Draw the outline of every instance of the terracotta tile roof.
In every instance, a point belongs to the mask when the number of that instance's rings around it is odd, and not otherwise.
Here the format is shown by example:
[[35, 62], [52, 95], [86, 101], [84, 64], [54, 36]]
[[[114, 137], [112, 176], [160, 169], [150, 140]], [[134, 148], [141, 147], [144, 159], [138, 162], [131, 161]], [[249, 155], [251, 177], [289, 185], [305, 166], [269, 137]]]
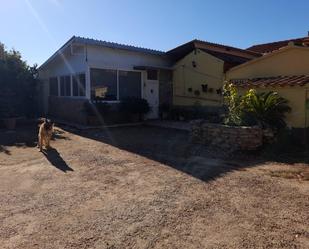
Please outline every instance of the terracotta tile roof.
[[167, 56], [168, 55], [176, 61], [182, 58], [188, 54], [195, 49], [205, 49], [209, 51], [217, 52], [221, 53], [228, 54], [231, 56], [241, 57], [251, 59], [261, 56], [261, 54], [256, 52], [229, 46], [209, 42], [196, 39], [181, 45], [173, 49], [166, 52]]
[[271, 87], [278, 86], [282, 87], [289, 86], [304, 86], [304, 85], [309, 83], [309, 75], [300, 75], [296, 76], [285, 76], [267, 77], [263, 78], [243, 79], [235, 79], [231, 80], [232, 83], [239, 87], [245, 87], [243, 88], [250, 87]]
[[235, 66], [239, 65], [246, 62], [250, 60], [249, 58], [233, 55], [226, 53], [222, 52], [214, 51], [207, 49], [200, 49], [203, 51], [207, 53], [224, 61], [224, 72]]
[[246, 49], [249, 51], [252, 51], [260, 53], [269, 53], [275, 50], [277, 50], [288, 45], [289, 42], [294, 42], [296, 46], [297, 45], [302, 45], [303, 43], [308, 44], [309, 40], [309, 37], [301, 37], [303, 38], [298, 38], [286, 40], [278, 41], [269, 43], [261, 44], [254, 45]]

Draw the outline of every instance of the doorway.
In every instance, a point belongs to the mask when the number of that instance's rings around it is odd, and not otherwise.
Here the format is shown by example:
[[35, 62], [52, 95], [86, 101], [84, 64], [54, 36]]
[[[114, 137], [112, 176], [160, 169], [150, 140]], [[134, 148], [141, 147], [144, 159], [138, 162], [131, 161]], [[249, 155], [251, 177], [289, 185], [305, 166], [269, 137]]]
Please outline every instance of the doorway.
[[149, 104], [151, 109], [149, 113], [146, 115], [146, 119], [157, 119], [159, 115], [159, 85], [158, 74], [158, 70], [147, 70], [144, 74], [143, 93], [143, 97], [147, 100]]

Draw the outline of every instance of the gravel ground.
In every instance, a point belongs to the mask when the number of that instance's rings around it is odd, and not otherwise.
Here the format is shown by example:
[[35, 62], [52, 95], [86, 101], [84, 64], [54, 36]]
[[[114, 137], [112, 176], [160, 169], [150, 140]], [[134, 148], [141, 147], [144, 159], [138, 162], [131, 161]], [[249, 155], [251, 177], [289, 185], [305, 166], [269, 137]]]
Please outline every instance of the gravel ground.
[[53, 248], [183, 248], [309, 248], [309, 182], [303, 177], [308, 171], [308, 165], [298, 163], [290, 164], [248, 159], [232, 159], [220, 151], [212, 152], [203, 147], [189, 145], [187, 133], [168, 129], [145, 127], [129, 127], [127, 128], [114, 128], [107, 131], [96, 130], [80, 133], [66, 131], [59, 128], [52, 144], [53, 149], [45, 153], [40, 153], [35, 146], [36, 130], [28, 128], [14, 133], [0, 132], [0, 240], [1, 248], [42, 248], [46, 249]]

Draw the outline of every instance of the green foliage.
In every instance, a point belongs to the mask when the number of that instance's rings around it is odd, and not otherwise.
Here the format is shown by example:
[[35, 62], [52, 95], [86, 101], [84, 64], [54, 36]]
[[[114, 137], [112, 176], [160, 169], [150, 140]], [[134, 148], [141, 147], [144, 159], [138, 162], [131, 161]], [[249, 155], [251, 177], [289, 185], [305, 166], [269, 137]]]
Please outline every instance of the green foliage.
[[132, 97], [128, 97], [128, 98], [123, 99], [120, 104], [120, 111], [126, 113], [130, 114], [134, 114], [145, 115], [146, 114], [150, 111], [150, 107], [147, 101], [147, 100], [139, 98]]
[[10, 118], [17, 117], [18, 115], [18, 107], [20, 104], [16, 99], [16, 94], [13, 93], [15, 92], [8, 90], [10, 89], [6, 89], [0, 93], [0, 119]]
[[243, 110], [244, 108], [242, 98], [238, 93], [237, 89], [233, 84], [227, 83], [226, 83], [223, 88], [224, 98], [224, 103], [227, 109], [227, 114], [224, 123], [228, 125], [234, 125], [238, 126], [243, 124], [243, 114], [244, 116]]
[[257, 93], [254, 89], [251, 89], [242, 96], [238, 94], [237, 88], [233, 84], [227, 83], [224, 87], [224, 99], [228, 112], [225, 121], [226, 124], [233, 125], [258, 125], [264, 128], [268, 127], [278, 129], [282, 128], [286, 126], [285, 119], [285, 114], [291, 111], [291, 109], [288, 105], [288, 101], [285, 99], [279, 96], [277, 92], [270, 91], [270, 92]]
[[37, 81], [37, 66], [35, 65], [32, 67], [28, 66], [25, 61], [22, 60], [21, 55], [18, 51], [14, 50], [8, 51], [5, 49], [4, 45], [0, 43], [0, 92], [1, 98], [0, 105], [0, 117], [15, 116], [19, 115], [24, 116], [32, 116], [36, 113]]
[[279, 96], [277, 92], [270, 91], [270, 92], [257, 93], [250, 90], [244, 97], [245, 104], [245, 108], [244, 110], [248, 118], [255, 121], [259, 125], [264, 128], [268, 127], [280, 129], [286, 126], [285, 118], [285, 114], [291, 111], [291, 109], [288, 105], [288, 101], [282, 97]]

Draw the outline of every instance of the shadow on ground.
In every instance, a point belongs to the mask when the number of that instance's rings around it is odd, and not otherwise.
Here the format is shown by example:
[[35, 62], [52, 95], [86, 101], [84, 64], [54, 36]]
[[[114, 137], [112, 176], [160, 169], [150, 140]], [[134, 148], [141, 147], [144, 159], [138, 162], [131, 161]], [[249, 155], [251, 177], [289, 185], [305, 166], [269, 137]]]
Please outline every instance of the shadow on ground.
[[231, 171], [240, 170], [245, 167], [250, 167], [258, 165], [262, 161], [257, 159], [255, 155], [242, 154], [243, 160], [233, 158], [231, 154], [225, 153], [219, 150], [211, 150], [205, 146], [193, 144], [189, 142], [189, 136], [188, 132], [171, 129], [159, 128], [144, 126], [131, 127], [111, 128], [103, 130], [91, 130], [79, 132], [71, 130], [69, 131], [81, 136], [115, 146], [120, 149], [128, 151], [167, 165], [173, 168], [181, 171], [201, 180], [206, 181], [212, 180]]
[[65, 161], [63, 159], [59, 153], [55, 148], [50, 148], [47, 150], [43, 150], [43, 153], [44, 155], [51, 164], [58, 169], [64, 172], [71, 171], [75, 171], [70, 167], [69, 167]]
[[[0, 129], [0, 153], [4, 153], [7, 155], [11, 155], [9, 147], [13, 146], [18, 147], [35, 147], [37, 144], [38, 136], [38, 132], [39, 128], [37, 123], [33, 122], [35, 123], [21, 126], [17, 126], [16, 130], [12, 131], [4, 129]], [[52, 140], [64, 139], [66, 140], [70, 139], [65, 136], [63, 131], [56, 129], [55, 130]]]

